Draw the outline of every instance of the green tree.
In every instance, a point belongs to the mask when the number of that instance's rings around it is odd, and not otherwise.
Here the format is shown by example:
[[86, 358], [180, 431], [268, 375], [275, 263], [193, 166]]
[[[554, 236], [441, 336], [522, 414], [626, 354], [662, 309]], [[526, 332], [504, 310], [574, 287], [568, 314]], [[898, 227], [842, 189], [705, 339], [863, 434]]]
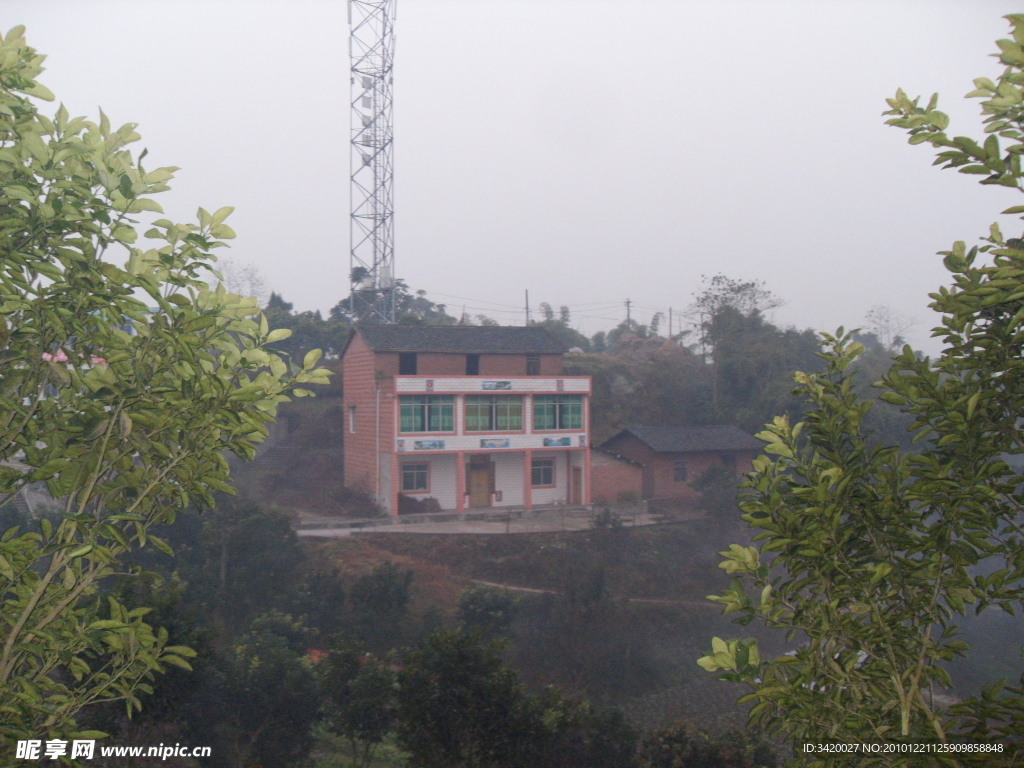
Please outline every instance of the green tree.
[[[146, 624], [146, 608], [126, 609], [116, 598], [98, 599], [101, 581], [121, 570], [120, 558], [132, 548], [167, 545], [148, 534], [152, 525], [170, 522], [191, 503], [210, 506], [214, 490], [229, 490], [224, 451], [251, 458], [277, 407], [294, 385], [326, 381], [313, 353], [295, 370], [262, 348], [288, 333], [270, 331], [254, 302], [210, 288], [200, 278], [211, 270], [212, 250], [234, 235], [224, 220], [232, 210], [200, 211], [198, 225], [157, 220], [145, 235], [159, 243], [150, 251], [135, 247], [134, 213], [161, 210], [151, 196], [166, 189], [174, 168], [146, 171], [126, 147], [139, 138], [131, 123], [114, 130], [104, 114], [97, 123], [70, 116], [62, 106], [51, 119], [40, 113], [33, 98], [53, 98], [37, 81], [43, 57], [27, 45], [19, 26], [0, 41], [0, 504], [28, 483], [43, 482], [63, 510], [56, 525], [44, 519], [37, 530], [7, 530], [0, 539], [0, 737], [9, 739], [73, 733], [77, 713], [86, 705], [116, 699], [132, 712], [153, 675], [169, 664], [187, 666], [188, 648], [167, 645], [167, 634]], [[111, 261], [119, 252], [128, 260], [122, 269]]]
[[324, 319], [319, 311], [292, 312], [293, 305], [285, 301], [278, 293], [271, 293], [264, 312], [270, 325], [275, 328], [289, 329], [292, 335], [273, 343], [273, 349], [287, 354], [292, 359], [299, 360], [312, 349], [321, 349], [328, 358], [339, 356], [352, 326], [348, 321], [331, 316]]
[[431, 635], [406, 656], [399, 674], [398, 741], [419, 768], [480, 768], [531, 764], [518, 759], [533, 738], [537, 724], [531, 713], [528, 700], [515, 673], [501, 663], [501, 642], [482, 643], [479, 633], [442, 631]]
[[[399, 279], [394, 284], [396, 320], [401, 325], [454, 325], [460, 320], [448, 314], [446, 305], [433, 302], [428, 299], [426, 290], [418, 290], [413, 293], [404, 281]], [[367, 320], [353, 312], [351, 305], [351, 298], [345, 298], [331, 309], [330, 318], [346, 322], [366, 322]], [[358, 282], [365, 274], [365, 268], [357, 268], [353, 273], [353, 282]]]
[[255, 618], [244, 635], [226, 650], [211, 673], [216, 677], [204, 706], [206, 721], [193, 725], [198, 739], [214, 746], [216, 764], [238, 768], [246, 768], [253, 765], [286, 766], [303, 764], [312, 746], [311, 728], [318, 715], [320, 701], [312, 664], [305, 656], [312, 636], [308, 629], [288, 615], [274, 612]]
[[641, 765], [645, 768], [775, 768], [778, 764], [778, 759], [769, 743], [756, 733], [742, 732], [728, 732], [715, 737], [686, 725], [679, 723], [661, 727], [646, 735], [641, 748]]
[[[1001, 750], [930, 757], [899, 755], [861, 756], [859, 765], [1011, 765], [1022, 757], [1024, 689], [997, 684], [947, 710], [932, 695], [933, 688], [950, 685], [945, 663], [971, 650], [957, 636], [957, 619], [973, 602], [976, 613], [992, 605], [1013, 612], [1024, 597], [1024, 551], [1021, 524], [1024, 479], [1004, 459], [1024, 451], [1019, 421], [1023, 406], [1024, 239], [1005, 239], [995, 224], [981, 246], [969, 249], [960, 241], [942, 256], [954, 283], [933, 294], [932, 308], [942, 314], [942, 352], [937, 360], [919, 359], [906, 347], [880, 383], [882, 398], [912, 414], [914, 431], [932, 441], [931, 450], [917, 455], [867, 441], [862, 425], [873, 404], [856, 396], [849, 372], [864, 348], [847, 334], [825, 335], [827, 369], [818, 375], [797, 374], [798, 390], [811, 406], [802, 424], [780, 417], [760, 436], [769, 444], [745, 484], [744, 519], [759, 530], [760, 547], [731, 546], [721, 567], [738, 578], [718, 600], [743, 623], [760, 621], [805, 639], [790, 655], [761, 661], [755, 641], [713, 639], [712, 652], [697, 663], [751, 687], [752, 719], [793, 741], [954, 740], [965, 737], [1002, 745]], [[1013, 39], [998, 41], [1005, 70], [997, 81], [975, 80], [989, 134], [983, 143], [945, 134], [949, 119], [936, 109], [936, 96], [923, 108], [900, 91], [889, 103], [890, 124], [907, 130], [912, 144], [927, 142], [940, 149], [937, 163], [983, 177], [982, 183], [1024, 189], [1020, 157], [1024, 150], [1024, 15], [1012, 15]], [[847, 758], [809, 757], [811, 766], [845, 765]], [[1003, 213], [1024, 213], [1024, 206], [1014, 206]]]
[[[212, 622], [222, 627], [232, 636], [246, 626], [254, 617], [271, 609], [288, 610], [288, 603], [293, 600], [303, 574], [306, 559], [288, 517], [277, 510], [263, 508], [250, 500], [218, 497], [217, 507], [203, 515], [197, 530], [190, 531], [183, 525], [168, 532], [168, 539], [174, 543], [178, 552], [175, 565], [190, 586], [191, 599], [205, 608]], [[192, 536], [177, 536], [179, 530]]]
[[413, 574], [412, 570], [403, 570], [389, 559], [377, 567], [372, 572], [357, 579], [349, 593], [354, 635], [370, 648], [378, 651], [395, 647], [401, 640], [404, 620], [407, 615]]
[[590, 351], [592, 342], [586, 336], [571, 327], [571, 316], [569, 307], [565, 305], [560, 306], [557, 317], [553, 308], [546, 302], [542, 302], [539, 306], [539, 310], [542, 320], [534, 323], [546, 329], [567, 349], [578, 348], [584, 351]]
[[710, 278], [702, 275], [702, 290], [694, 296], [694, 301], [686, 308], [684, 315], [689, 317], [698, 334], [697, 338], [702, 357], [706, 360], [713, 355], [715, 344], [711, 331], [713, 321], [723, 310], [730, 309], [744, 316], [762, 316], [764, 312], [782, 305], [783, 301], [766, 289], [762, 281], [742, 281], [729, 278], [722, 274], [718, 274]]
[[539, 726], [535, 730], [530, 743], [532, 750], [527, 764], [541, 768], [632, 768], [637, 765], [638, 733], [619, 710], [594, 708], [588, 701], [566, 698], [554, 688], [549, 688], [531, 701]]
[[460, 596], [456, 615], [459, 622], [467, 629], [477, 629], [483, 637], [490, 639], [507, 635], [517, 615], [520, 601], [507, 590], [484, 586], [476, 586], [463, 591]]
[[716, 423], [730, 423], [752, 431], [776, 414], [788, 413], [792, 416], [799, 414], [799, 402], [791, 396], [791, 375], [793, 370], [815, 371], [820, 368], [816, 354], [819, 348], [819, 341], [815, 333], [809, 330], [781, 329], [765, 321], [759, 311], [746, 312], [727, 304], [708, 321], [707, 333], [713, 351], [709, 366], [712, 391], [712, 414]]
[[375, 751], [394, 728], [396, 721], [396, 676], [388, 660], [374, 656], [351, 644], [340, 644], [330, 650], [327, 656], [319, 662], [317, 672], [322, 699], [322, 714], [329, 730], [343, 737], [349, 742], [354, 765], [363, 767], [371, 765]]

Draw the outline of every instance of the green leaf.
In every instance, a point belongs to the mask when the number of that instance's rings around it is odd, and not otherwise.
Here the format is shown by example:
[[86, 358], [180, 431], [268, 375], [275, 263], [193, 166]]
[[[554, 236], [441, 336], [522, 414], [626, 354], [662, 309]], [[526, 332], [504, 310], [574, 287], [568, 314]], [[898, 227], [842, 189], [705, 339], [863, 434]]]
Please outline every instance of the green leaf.
[[129, 244], [134, 243], [137, 239], [137, 233], [135, 229], [129, 226], [117, 226], [112, 233], [112, 237], [120, 242]]
[[322, 351], [319, 349], [313, 349], [306, 353], [303, 359], [302, 367], [304, 371], [308, 371], [314, 367], [320, 359], [322, 355]]
[[288, 338], [292, 335], [292, 331], [289, 329], [280, 328], [271, 331], [266, 339], [266, 343], [271, 343]]
[[228, 206], [219, 209], [212, 215], [211, 222], [214, 227], [220, 224], [235, 210], [234, 207]]

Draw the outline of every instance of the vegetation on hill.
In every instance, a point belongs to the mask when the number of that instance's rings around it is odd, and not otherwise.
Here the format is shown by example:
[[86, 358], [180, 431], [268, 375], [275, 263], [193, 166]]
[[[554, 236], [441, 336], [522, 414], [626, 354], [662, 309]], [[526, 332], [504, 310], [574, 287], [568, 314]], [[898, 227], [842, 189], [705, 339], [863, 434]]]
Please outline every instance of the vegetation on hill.
[[[176, 554], [144, 549], [130, 553], [131, 574], [117, 577], [108, 592], [125, 610], [150, 609], [146, 619], [167, 630], [169, 643], [193, 648], [192, 670], [171, 669], [138, 697], [143, 708], [128, 718], [123, 707], [103, 703], [86, 708], [80, 727], [107, 732], [115, 743], [193, 742], [213, 747], [212, 766], [303, 765], [313, 756], [322, 764], [401, 765], [433, 765], [426, 755], [443, 754], [447, 765], [546, 765], [584, 768], [595, 765], [668, 768], [679, 751], [704, 755], [708, 766], [773, 765], [773, 750], [754, 733], [724, 736], [725, 730], [742, 726], [743, 714], [720, 695], [712, 707], [690, 665], [710, 616], [699, 599], [710, 587], [704, 576], [711, 558], [689, 528], [611, 529], [557, 536], [437, 537], [380, 534], [319, 543], [297, 539], [286, 515], [250, 502], [223, 497], [214, 508], [152, 529]], [[528, 572], [543, 576], [534, 582], [547, 592], [506, 591], [473, 583], [472, 578], [512, 583]], [[705, 567], [680, 565], [700, 555]], [[454, 704], [439, 711], [438, 696]], [[440, 744], [438, 732], [455, 734]], [[630, 602], [631, 590], [647, 597]], [[759, 762], [741, 762], [756, 752]]]

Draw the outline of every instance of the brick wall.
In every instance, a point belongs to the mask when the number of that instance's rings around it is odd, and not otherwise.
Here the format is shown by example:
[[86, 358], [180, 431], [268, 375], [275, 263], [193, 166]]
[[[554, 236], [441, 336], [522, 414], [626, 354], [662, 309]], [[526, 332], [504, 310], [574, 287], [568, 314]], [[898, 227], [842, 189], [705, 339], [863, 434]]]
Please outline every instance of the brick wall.
[[[466, 376], [466, 354], [419, 352], [417, 356], [417, 376]], [[527, 354], [480, 354], [480, 362], [479, 375], [488, 377], [507, 376], [525, 376], [527, 368]], [[540, 376], [559, 376], [563, 374], [562, 354], [545, 354], [540, 356]], [[389, 352], [377, 352], [378, 368], [390, 375], [398, 374], [399, 353]]]
[[[653, 498], [682, 498], [697, 499], [700, 495], [698, 491], [694, 490], [691, 484], [701, 478], [707, 470], [721, 464], [724, 456], [735, 456], [736, 475], [738, 479], [742, 473], [751, 471], [751, 462], [757, 452], [723, 452], [692, 452], [676, 454], [653, 454], [646, 468], [652, 473], [654, 489]], [[686, 463], [686, 482], [675, 481], [675, 465], [678, 460]]]
[[595, 450], [592, 454], [591, 480], [592, 484], [592, 497], [595, 503], [604, 503], [615, 502], [624, 494], [632, 494], [636, 500], [642, 499], [642, 467]]
[[[394, 411], [393, 376], [398, 370], [398, 354], [374, 354], [357, 333], [347, 348], [342, 364], [344, 415], [345, 420], [344, 461], [344, 482], [346, 486], [360, 489], [373, 494], [377, 485], [377, 457], [378, 441], [376, 431], [378, 420], [378, 386], [380, 390], [379, 403], [380, 451], [388, 454], [393, 448]], [[385, 499], [390, 496], [387, 478], [382, 477], [381, 497]], [[350, 432], [350, 409], [355, 406], [355, 433]]]
[[[698, 499], [700, 494], [691, 487], [691, 483], [699, 478], [711, 467], [720, 464], [724, 455], [735, 455], [737, 476], [751, 470], [751, 461], [758, 453], [751, 451], [695, 452], [679, 453], [656, 453], [633, 435], [627, 434], [608, 444], [610, 450], [644, 465], [642, 472], [642, 495], [644, 499], [659, 498], [675, 498]], [[680, 460], [686, 462], [686, 481], [675, 481], [675, 463]], [[612, 493], [614, 487], [605, 487], [604, 493]], [[593, 459], [596, 463], [599, 452], [595, 452]], [[595, 476], [595, 495], [597, 481]]]

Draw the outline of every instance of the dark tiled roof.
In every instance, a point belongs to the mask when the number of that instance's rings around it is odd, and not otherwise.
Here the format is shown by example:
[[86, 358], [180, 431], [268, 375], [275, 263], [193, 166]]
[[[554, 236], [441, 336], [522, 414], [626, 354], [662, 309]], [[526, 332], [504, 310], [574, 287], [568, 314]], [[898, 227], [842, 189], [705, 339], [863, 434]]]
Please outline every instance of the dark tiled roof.
[[617, 453], [603, 446], [592, 446], [594, 450], [620, 461], [642, 468], [645, 466], [643, 463]]
[[546, 329], [537, 327], [472, 326], [414, 326], [392, 325], [361, 325], [353, 331], [361, 335], [368, 346], [374, 351], [407, 352], [474, 353], [518, 353], [523, 354], [562, 353], [566, 350]]
[[763, 443], [737, 427], [725, 425], [694, 427], [662, 427], [634, 426], [622, 431], [604, 444], [609, 445], [620, 436], [628, 433], [634, 436], [656, 452], [661, 453], [697, 452], [706, 451], [760, 451], [763, 447]]

